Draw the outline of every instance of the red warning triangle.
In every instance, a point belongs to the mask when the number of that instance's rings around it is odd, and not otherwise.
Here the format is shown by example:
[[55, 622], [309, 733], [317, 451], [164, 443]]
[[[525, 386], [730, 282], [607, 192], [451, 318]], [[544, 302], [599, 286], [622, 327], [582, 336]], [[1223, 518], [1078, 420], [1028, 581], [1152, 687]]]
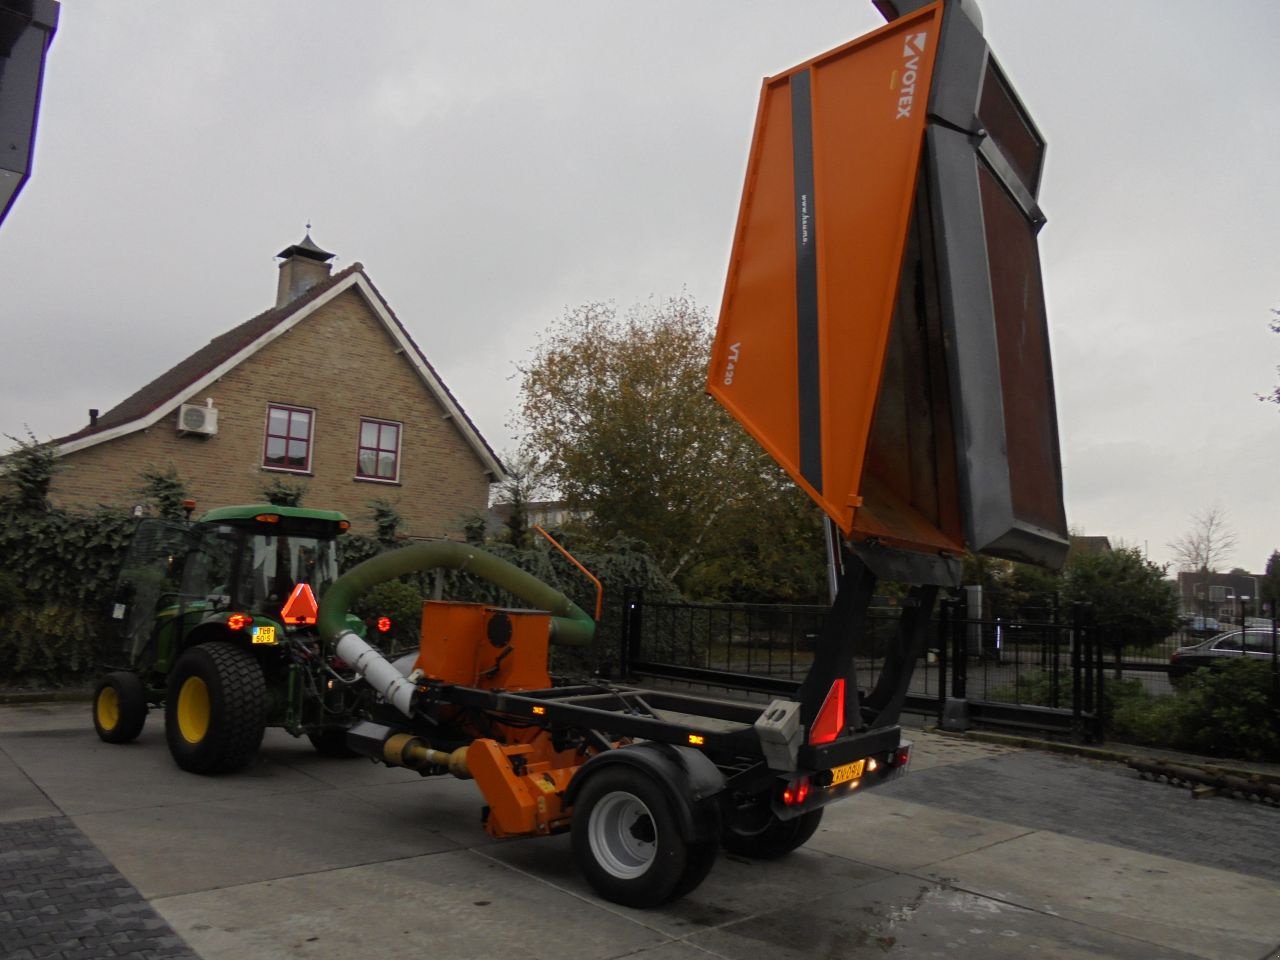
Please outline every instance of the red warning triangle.
[[285, 623], [290, 625], [301, 624], [307, 625], [316, 623], [318, 607], [313, 591], [307, 583], [299, 583], [294, 588], [281, 611], [281, 616]]

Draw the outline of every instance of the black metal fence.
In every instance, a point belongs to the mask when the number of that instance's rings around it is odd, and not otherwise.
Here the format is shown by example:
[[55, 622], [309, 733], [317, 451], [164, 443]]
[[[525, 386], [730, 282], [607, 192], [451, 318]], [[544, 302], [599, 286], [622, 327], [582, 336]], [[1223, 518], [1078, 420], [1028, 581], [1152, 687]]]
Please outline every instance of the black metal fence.
[[[1106, 649], [1082, 607], [1043, 620], [979, 620], [966, 617], [963, 604], [945, 599], [937, 608], [913, 674], [905, 709], [934, 716], [945, 726], [994, 725], [1069, 734], [1083, 740], [1098, 741], [1102, 738]], [[794, 605], [711, 604], [654, 602], [636, 593], [626, 599], [619, 654], [622, 677], [657, 679], [767, 695], [794, 694], [812, 662], [816, 640], [829, 608]], [[897, 642], [900, 609], [886, 605], [871, 608], [865, 634], [853, 638], [857, 683], [863, 688], [873, 687], [890, 644]]]

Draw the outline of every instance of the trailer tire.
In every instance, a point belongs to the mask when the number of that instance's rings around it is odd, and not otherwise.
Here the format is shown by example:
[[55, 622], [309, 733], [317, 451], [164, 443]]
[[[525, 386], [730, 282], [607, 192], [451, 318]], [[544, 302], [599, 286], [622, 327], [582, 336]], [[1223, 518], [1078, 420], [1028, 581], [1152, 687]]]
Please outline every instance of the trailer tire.
[[574, 805], [572, 823], [572, 850], [579, 868], [595, 891], [606, 900], [626, 906], [641, 908], [657, 906], [696, 887], [710, 869], [716, 854], [714, 843], [689, 843], [683, 838], [674, 805], [680, 802], [652, 777], [632, 766], [613, 765], [603, 768], [584, 782]]
[[738, 815], [727, 819], [722, 838], [722, 845], [727, 852], [755, 859], [770, 860], [782, 857], [806, 843], [815, 833], [823, 817], [824, 808], [819, 807], [788, 820], [779, 819], [762, 800], [752, 809], [738, 811]]
[[95, 687], [93, 698], [93, 719], [96, 732], [99, 738], [106, 743], [118, 744], [129, 743], [136, 739], [143, 729], [148, 711], [145, 686], [137, 675], [129, 671], [115, 671], [102, 678]]
[[192, 773], [213, 774], [234, 772], [249, 763], [256, 754], [263, 737], [266, 715], [266, 685], [259, 663], [245, 650], [222, 640], [194, 646], [179, 657], [170, 675], [166, 703], [166, 736], [172, 757], [180, 768]]

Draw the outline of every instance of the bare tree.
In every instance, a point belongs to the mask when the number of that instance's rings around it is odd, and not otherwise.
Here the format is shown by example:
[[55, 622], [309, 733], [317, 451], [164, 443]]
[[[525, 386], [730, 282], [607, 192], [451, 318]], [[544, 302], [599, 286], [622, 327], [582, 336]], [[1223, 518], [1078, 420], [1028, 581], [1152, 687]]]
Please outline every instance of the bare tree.
[[1225, 513], [1220, 506], [1215, 505], [1191, 515], [1192, 528], [1168, 544], [1174, 552], [1175, 562], [1185, 570], [1213, 572], [1229, 558], [1237, 544], [1236, 534], [1227, 522]]

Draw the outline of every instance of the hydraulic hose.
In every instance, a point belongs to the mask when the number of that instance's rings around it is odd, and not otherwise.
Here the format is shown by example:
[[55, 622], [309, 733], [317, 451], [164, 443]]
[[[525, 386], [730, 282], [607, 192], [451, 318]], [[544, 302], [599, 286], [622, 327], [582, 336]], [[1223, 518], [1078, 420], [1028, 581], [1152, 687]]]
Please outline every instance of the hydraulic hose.
[[571, 646], [586, 646], [594, 638], [595, 624], [591, 617], [558, 591], [502, 559], [465, 544], [443, 541], [414, 544], [376, 556], [351, 569], [328, 587], [318, 610], [317, 625], [323, 640], [334, 645], [336, 654], [358, 671], [389, 702], [406, 715], [411, 715], [415, 686], [403, 677], [377, 650], [346, 627], [346, 616], [352, 604], [372, 586], [410, 572], [442, 568], [464, 570], [508, 591], [536, 608], [551, 613], [551, 642]]

